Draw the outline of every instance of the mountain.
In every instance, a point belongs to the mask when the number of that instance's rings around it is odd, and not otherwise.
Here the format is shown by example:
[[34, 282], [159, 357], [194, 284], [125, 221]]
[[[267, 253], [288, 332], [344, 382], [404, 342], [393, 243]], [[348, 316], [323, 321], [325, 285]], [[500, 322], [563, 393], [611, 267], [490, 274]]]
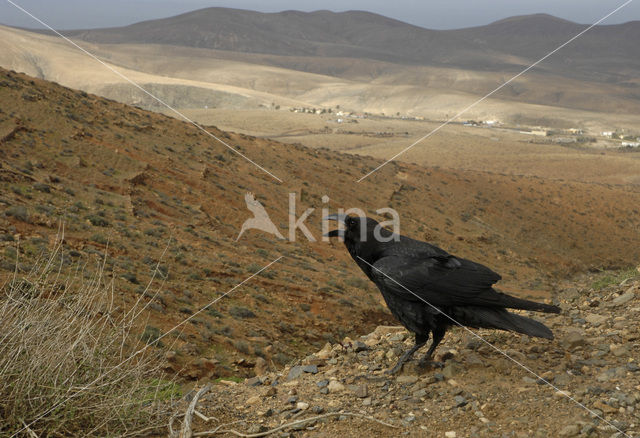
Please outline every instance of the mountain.
[[[632, 78], [640, 65], [640, 47], [636, 42], [640, 40], [640, 20], [614, 25], [597, 25], [545, 60], [541, 68], [558, 72], [569, 76], [599, 80], [623, 80]], [[483, 48], [489, 48], [533, 62], [538, 60], [554, 49], [587, 29], [589, 26], [575, 23], [545, 14], [537, 14], [507, 18], [488, 25], [445, 32], [462, 39], [472, 41]]]
[[[540, 58], [588, 27], [544, 14], [512, 17], [483, 26], [454, 30], [430, 30], [368, 12], [354, 11], [336, 13], [331, 11], [262, 13], [228, 8], [207, 8], [168, 18], [142, 22], [123, 27], [87, 30], [67, 31], [66, 35], [90, 42], [110, 44], [136, 43], [141, 44], [165, 44], [239, 52], [277, 55], [368, 59], [413, 65], [452, 66], [475, 69], [510, 70], [519, 69]], [[631, 77], [640, 65], [640, 49], [636, 43], [640, 37], [640, 21], [616, 25], [596, 26], [537, 68], [570, 76], [603, 80], [619, 80]]]
[[337, 13], [329, 11], [304, 12], [288, 11], [277, 13], [261, 13], [252, 11], [224, 8], [208, 8], [164, 19], [147, 21], [124, 27], [64, 32], [69, 36], [92, 42], [114, 44], [128, 43], [151, 44], [164, 44], [242, 52], [292, 56], [305, 56], [367, 58], [392, 62], [427, 63], [443, 59], [454, 43], [457, 51], [471, 52], [476, 48], [475, 44], [446, 36], [440, 32], [422, 28], [368, 12], [354, 11]]
[[[482, 262], [504, 275], [499, 287], [521, 296], [547, 297], [558, 280], [582, 271], [635, 265], [640, 257], [639, 217], [640, 191], [635, 187], [548, 180], [486, 172], [450, 170], [393, 162], [359, 184], [355, 180], [382, 163], [378, 160], [225, 132], [211, 126], [206, 129], [282, 179], [281, 183], [190, 124], [0, 68], [0, 281], [29, 272], [64, 226], [63, 274], [81, 266], [88, 273], [105, 265], [105, 278], [115, 279], [115, 300], [126, 308], [139, 299], [148, 300], [150, 310], [144, 329], [151, 334], [164, 332], [217, 298], [215, 307], [194, 317], [181, 333], [164, 343], [177, 351], [185, 376], [248, 374], [254, 357], [261, 356], [280, 364], [344, 336], [361, 334], [391, 320], [378, 293], [351, 262], [341, 242], [311, 242], [299, 231], [294, 242], [251, 229], [237, 240], [243, 222], [252, 216], [245, 203], [246, 192], [253, 192], [283, 235], [288, 236], [290, 197], [295, 196], [297, 218], [308, 208], [315, 209], [306, 222], [315, 239], [320, 239], [322, 210], [357, 207], [377, 218], [376, 209], [390, 206], [399, 212], [403, 234], [433, 242], [455, 254]], [[221, 295], [282, 255], [279, 262], [221, 300]]]

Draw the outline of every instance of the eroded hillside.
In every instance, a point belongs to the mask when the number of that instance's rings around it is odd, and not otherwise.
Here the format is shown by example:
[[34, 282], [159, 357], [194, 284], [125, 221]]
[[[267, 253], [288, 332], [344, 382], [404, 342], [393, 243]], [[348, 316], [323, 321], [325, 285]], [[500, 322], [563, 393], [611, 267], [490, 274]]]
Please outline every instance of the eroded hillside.
[[84, 264], [91, 270], [106, 259], [106, 274], [116, 278], [117, 296], [126, 307], [141, 296], [151, 301], [149, 321], [141, 329], [152, 340], [282, 255], [282, 259], [191, 320], [181, 334], [166, 339], [173, 350], [174, 370], [191, 377], [250, 374], [255, 357], [264, 357], [272, 367], [348, 335], [359, 335], [391, 320], [374, 289], [356, 269], [339, 242], [309, 242], [300, 231], [294, 243], [252, 229], [235, 242], [243, 222], [252, 215], [245, 207], [245, 193], [253, 192], [286, 237], [290, 192], [295, 194], [298, 218], [306, 208], [315, 208], [306, 223], [317, 240], [321, 235], [321, 208], [359, 207], [374, 216], [377, 208], [394, 207], [401, 215], [401, 233], [429, 240], [454, 253], [483, 262], [503, 274], [502, 287], [521, 295], [549, 296], [558, 278], [589, 269], [621, 267], [636, 263], [640, 255], [639, 218], [640, 193], [635, 188], [554, 181], [477, 172], [453, 171], [392, 163], [359, 184], [355, 180], [381, 163], [377, 160], [285, 144], [206, 128], [284, 181], [280, 183], [190, 124], [16, 73], [0, 69], [0, 194], [1, 278], [25, 274], [64, 226], [66, 270]]

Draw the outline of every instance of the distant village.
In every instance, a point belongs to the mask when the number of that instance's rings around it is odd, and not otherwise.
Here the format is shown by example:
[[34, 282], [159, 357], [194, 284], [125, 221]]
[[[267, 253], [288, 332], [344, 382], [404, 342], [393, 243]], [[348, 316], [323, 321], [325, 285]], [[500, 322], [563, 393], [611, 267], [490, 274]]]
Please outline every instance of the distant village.
[[[454, 121], [453, 123], [462, 125], [466, 127], [497, 128], [518, 132], [520, 134], [546, 138], [546, 142], [561, 144], [572, 144], [597, 143], [599, 139], [613, 140], [613, 145], [623, 148], [640, 148], [640, 135], [627, 133], [619, 130], [603, 131], [595, 135], [591, 133], [587, 135], [582, 128], [555, 129], [543, 127], [534, 127], [508, 126], [496, 119], [488, 119], [486, 120], [468, 120], [461, 122]], [[359, 119], [377, 118], [416, 121], [424, 121], [425, 117], [401, 115], [398, 111], [395, 115], [373, 114], [366, 112], [358, 112], [342, 110], [338, 104], [335, 108], [295, 107], [288, 108], [290, 112], [297, 113], [334, 116], [328, 121], [340, 124], [347, 123], [358, 123]], [[280, 105], [272, 104], [272, 109], [280, 110]]]
[[[595, 143], [598, 139], [594, 136], [586, 136], [584, 130], [580, 128], [556, 129], [552, 129], [541, 127], [535, 127], [523, 129], [506, 127], [500, 122], [496, 120], [468, 120], [463, 122], [463, 126], [474, 127], [501, 127], [505, 129], [517, 130], [520, 134], [550, 138], [551, 142], [560, 144], [581, 143]], [[600, 133], [601, 137], [613, 140], [620, 140], [619, 147], [626, 148], [640, 148], [640, 135], [629, 134], [619, 131], [604, 131]]]

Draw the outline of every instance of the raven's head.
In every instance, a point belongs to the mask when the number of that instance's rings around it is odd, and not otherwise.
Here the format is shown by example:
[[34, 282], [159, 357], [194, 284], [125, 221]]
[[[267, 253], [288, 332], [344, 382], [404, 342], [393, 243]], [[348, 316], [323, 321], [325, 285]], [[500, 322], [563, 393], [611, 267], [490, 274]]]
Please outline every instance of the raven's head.
[[333, 230], [325, 235], [329, 237], [338, 237], [342, 238], [349, 251], [354, 257], [358, 255], [362, 257], [368, 255], [375, 248], [380, 248], [382, 243], [389, 242], [393, 233], [385, 228], [372, 218], [347, 215], [343, 214], [334, 214], [323, 218], [326, 220], [333, 220], [343, 224], [345, 228]]

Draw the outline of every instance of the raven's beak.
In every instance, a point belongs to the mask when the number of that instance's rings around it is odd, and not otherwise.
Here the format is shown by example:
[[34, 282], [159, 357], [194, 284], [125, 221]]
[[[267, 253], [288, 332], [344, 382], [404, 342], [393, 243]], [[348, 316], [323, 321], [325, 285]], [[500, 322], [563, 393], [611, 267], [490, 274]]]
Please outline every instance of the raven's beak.
[[[348, 216], [345, 214], [333, 214], [323, 218], [323, 221], [336, 221], [340, 222], [344, 224], [346, 219]], [[324, 237], [341, 237], [344, 241], [345, 234], [345, 230], [341, 229], [336, 229], [324, 234]]]
[[323, 220], [331, 220], [340, 222], [345, 223], [345, 221], [348, 216], [349, 215], [343, 214], [333, 214], [323, 218]]
[[337, 230], [333, 230], [323, 235], [325, 237], [339, 237], [343, 239], [344, 239], [345, 235], [345, 230], [341, 229], [335, 229]]

